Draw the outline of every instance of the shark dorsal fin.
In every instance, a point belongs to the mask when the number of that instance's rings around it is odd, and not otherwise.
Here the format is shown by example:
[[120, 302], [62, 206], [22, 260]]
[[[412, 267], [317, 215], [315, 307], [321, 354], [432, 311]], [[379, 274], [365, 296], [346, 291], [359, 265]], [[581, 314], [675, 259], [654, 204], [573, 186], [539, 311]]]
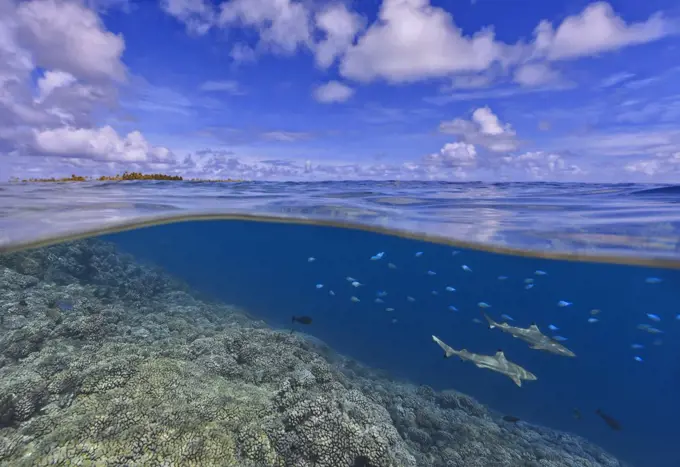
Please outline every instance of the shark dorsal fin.
[[500, 360], [506, 360], [506, 358], [503, 351], [500, 348], [494, 356]]
[[530, 330], [534, 331], [538, 331], [540, 332], [539, 328], [538, 327], [536, 324], [537, 323], [532, 323], [529, 327]]

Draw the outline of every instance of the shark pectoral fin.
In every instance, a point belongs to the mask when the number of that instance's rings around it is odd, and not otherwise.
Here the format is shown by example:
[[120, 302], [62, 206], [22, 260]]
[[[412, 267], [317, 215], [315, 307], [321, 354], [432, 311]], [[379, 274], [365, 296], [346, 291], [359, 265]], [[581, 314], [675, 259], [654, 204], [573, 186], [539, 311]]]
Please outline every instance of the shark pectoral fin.
[[521, 379], [517, 376], [511, 376], [510, 378], [512, 379], [515, 384], [519, 387], [523, 386], [522, 385]]

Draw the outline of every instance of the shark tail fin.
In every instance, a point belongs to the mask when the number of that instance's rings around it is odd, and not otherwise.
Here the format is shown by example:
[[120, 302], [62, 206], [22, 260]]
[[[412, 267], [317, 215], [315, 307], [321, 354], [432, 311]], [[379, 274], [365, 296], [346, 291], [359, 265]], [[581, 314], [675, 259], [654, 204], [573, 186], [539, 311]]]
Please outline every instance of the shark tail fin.
[[488, 323], [488, 327], [489, 329], [493, 329], [495, 328], [497, 323], [484, 312], [482, 310], [482, 314]]

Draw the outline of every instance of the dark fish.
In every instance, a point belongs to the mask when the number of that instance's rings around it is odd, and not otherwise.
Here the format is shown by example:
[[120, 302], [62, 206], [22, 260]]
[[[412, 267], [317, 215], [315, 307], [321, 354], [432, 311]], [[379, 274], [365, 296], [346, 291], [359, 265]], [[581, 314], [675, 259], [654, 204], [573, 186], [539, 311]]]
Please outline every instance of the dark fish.
[[502, 417], [503, 420], [508, 422], [515, 423], [521, 420], [520, 419], [520, 418], [510, 415], [505, 415], [507, 416]]
[[62, 311], [68, 311], [73, 310], [74, 307], [72, 303], [65, 301], [57, 301], [54, 305]]
[[296, 324], [296, 322], [301, 324], [308, 325], [312, 323], [312, 318], [308, 316], [293, 316], [292, 318], [292, 322]]
[[604, 413], [599, 409], [597, 409], [596, 412], [605, 422], [610, 428], [616, 431], [620, 431], [622, 429], [621, 424], [610, 416]]
[[580, 420], [582, 417], [582, 415], [579, 409], [575, 408], [573, 410], [573, 415], [575, 419]]

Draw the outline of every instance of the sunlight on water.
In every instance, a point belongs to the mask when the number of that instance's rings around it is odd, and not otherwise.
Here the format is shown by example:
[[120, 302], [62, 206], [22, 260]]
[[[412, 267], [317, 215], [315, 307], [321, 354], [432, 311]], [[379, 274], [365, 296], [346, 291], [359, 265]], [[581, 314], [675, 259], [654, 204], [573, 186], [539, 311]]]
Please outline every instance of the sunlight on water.
[[102, 465], [364, 466], [679, 466], [677, 389], [680, 385], [680, 270], [505, 255], [365, 231], [324, 226], [238, 221], [203, 221], [161, 225], [0, 255], [0, 464], [10, 466], [97, 462]]

